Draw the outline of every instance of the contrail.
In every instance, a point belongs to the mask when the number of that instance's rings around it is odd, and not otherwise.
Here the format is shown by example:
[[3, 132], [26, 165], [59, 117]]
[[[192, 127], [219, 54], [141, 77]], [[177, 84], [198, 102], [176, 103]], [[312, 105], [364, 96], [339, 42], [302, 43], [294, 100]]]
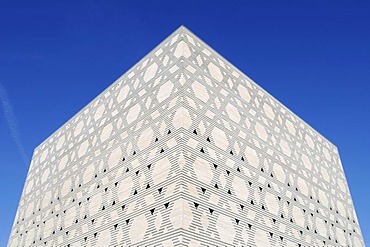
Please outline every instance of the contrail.
[[28, 162], [28, 159], [23, 145], [21, 141], [20, 134], [17, 124], [16, 117], [6, 91], [0, 82], [0, 99], [2, 107], [3, 112], [8, 126], [9, 127], [11, 136], [17, 147], [19, 152], [22, 157], [23, 161], [27, 166]]

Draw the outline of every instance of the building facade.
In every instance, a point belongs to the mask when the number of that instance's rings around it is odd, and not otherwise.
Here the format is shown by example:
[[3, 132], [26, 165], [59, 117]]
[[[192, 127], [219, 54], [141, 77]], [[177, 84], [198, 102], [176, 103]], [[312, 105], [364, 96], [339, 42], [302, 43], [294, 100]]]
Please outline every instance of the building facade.
[[201, 246], [364, 246], [363, 240], [337, 148], [307, 124], [183, 26], [172, 34], [35, 149], [8, 244], [14, 246]]

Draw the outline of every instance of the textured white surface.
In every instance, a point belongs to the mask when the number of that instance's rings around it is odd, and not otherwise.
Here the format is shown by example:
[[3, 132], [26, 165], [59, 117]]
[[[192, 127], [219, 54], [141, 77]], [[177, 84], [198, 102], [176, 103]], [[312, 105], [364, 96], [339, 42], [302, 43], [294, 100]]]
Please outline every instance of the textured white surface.
[[221, 246], [298, 246], [363, 246], [363, 240], [338, 154], [337, 148], [185, 28], [181, 27], [40, 145], [35, 150], [9, 241], [9, 246], [148, 246], [161, 244], [165, 246]]

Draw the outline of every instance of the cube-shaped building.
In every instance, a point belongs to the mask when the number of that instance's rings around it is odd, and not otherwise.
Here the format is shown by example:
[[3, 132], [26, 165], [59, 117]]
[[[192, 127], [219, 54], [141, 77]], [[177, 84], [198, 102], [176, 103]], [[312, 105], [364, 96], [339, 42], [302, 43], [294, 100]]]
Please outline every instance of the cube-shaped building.
[[255, 246], [363, 246], [364, 243], [336, 145], [335, 146], [192, 33], [184, 27], [180, 27], [153, 50], [36, 148], [34, 152], [9, 241], [9, 246]]

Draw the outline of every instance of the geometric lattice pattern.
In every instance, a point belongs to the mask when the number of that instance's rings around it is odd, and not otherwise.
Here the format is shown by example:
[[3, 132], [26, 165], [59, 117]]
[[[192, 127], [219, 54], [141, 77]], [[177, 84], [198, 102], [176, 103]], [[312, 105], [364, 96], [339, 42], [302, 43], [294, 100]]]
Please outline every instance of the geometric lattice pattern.
[[175, 245], [192, 246], [364, 246], [363, 240], [337, 148], [184, 27], [182, 26], [35, 149], [9, 241], [9, 246], [129, 246]]

